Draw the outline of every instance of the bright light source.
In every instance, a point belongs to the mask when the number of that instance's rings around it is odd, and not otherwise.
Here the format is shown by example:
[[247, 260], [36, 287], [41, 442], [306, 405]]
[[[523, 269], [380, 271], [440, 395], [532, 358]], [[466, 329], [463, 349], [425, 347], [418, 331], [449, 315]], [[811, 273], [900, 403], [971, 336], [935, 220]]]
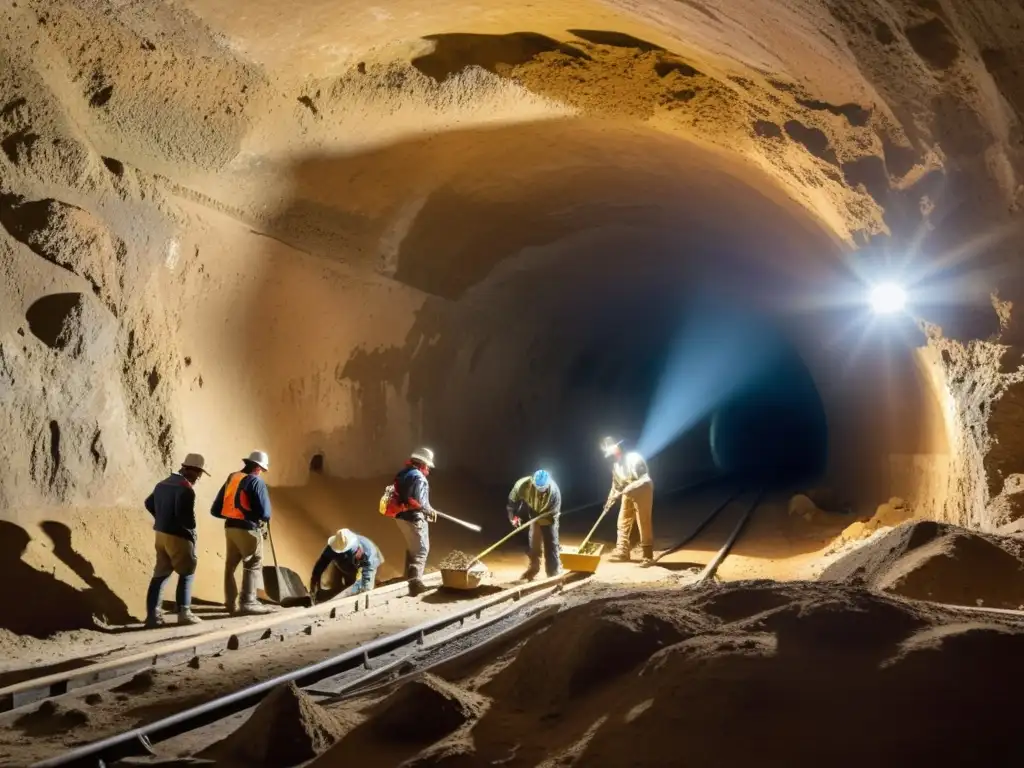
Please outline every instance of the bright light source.
[[883, 283], [873, 288], [870, 297], [870, 301], [873, 311], [878, 314], [889, 314], [901, 311], [904, 307], [906, 302], [906, 293], [901, 287], [893, 283]]

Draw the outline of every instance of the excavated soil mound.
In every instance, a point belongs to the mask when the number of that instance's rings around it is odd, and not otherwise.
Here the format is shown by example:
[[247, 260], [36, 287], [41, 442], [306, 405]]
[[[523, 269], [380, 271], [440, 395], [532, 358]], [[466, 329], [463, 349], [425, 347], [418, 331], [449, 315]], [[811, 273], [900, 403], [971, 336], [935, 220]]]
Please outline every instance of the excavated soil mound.
[[823, 581], [857, 583], [910, 598], [962, 605], [976, 605], [1015, 609], [1024, 604], [1024, 560], [1021, 555], [1022, 543], [1016, 539], [992, 536], [928, 521], [903, 524], [877, 541], [843, 558], [825, 570], [819, 579]]
[[[1015, 699], [1024, 682], [1024, 620], [997, 613], [972, 623], [950, 609], [897, 600], [862, 587], [831, 583], [749, 584], [617, 598], [566, 610], [526, 642], [516, 659], [487, 688], [492, 698], [480, 720], [388, 765], [440, 766], [505, 765], [643, 766], [692, 765], [838, 766], [853, 768], [938, 764], [1019, 764], [1024, 748], [1016, 734], [1017, 711], [1004, 703]], [[566, 689], [576, 669], [584, 669], [603, 683]], [[332, 749], [316, 765], [343, 765]], [[736, 621], [710, 614], [753, 614]], [[553, 692], [562, 691], [562, 704], [552, 707]]]
[[707, 628], [707, 621], [672, 601], [658, 602], [653, 596], [650, 603], [620, 598], [599, 600], [569, 611], [545, 631], [534, 636], [525, 645], [514, 661], [485, 686], [484, 692], [522, 709], [559, 710], [568, 700], [585, 695], [619, 676], [631, 672], [659, 649], [689, 637]]
[[54, 736], [67, 733], [79, 727], [86, 725], [89, 721], [89, 715], [79, 709], [66, 707], [51, 700], [47, 700], [35, 710], [21, 716], [14, 722], [14, 726], [30, 737], [41, 737]]
[[992, 607], [1014, 609], [1024, 607], [1024, 564], [1018, 557], [1002, 548], [996, 542], [975, 534], [954, 534], [939, 539], [904, 556], [878, 582], [878, 588], [912, 598], [964, 605], [981, 605]]
[[247, 721], [226, 739], [210, 748], [204, 757], [215, 757], [220, 764], [275, 766], [293, 766], [301, 764], [319, 755], [336, 742], [348, 729], [347, 725], [339, 720], [337, 715], [322, 708], [291, 682], [278, 687], [260, 703]]
[[432, 742], [450, 734], [470, 721], [479, 717], [485, 709], [485, 702], [482, 697], [430, 674], [426, 674], [404, 686], [382, 703], [373, 721], [373, 729], [380, 738], [399, 741]]

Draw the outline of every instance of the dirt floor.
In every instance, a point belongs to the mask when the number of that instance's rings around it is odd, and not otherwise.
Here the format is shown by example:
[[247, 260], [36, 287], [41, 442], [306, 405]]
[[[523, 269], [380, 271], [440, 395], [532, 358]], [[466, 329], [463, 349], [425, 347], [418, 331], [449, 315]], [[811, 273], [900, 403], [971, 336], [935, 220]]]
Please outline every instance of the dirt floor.
[[1014, 712], [994, 702], [1011, 698], [1023, 681], [1014, 660], [1024, 648], [1024, 617], [976, 616], [894, 599], [856, 587], [819, 583], [738, 582], [694, 591], [636, 591], [628, 595], [585, 601], [562, 612], [550, 627], [492, 661], [439, 678], [426, 676], [389, 694], [347, 703], [344, 708], [314, 714], [332, 719], [331, 745], [313, 765], [342, 766], [370, 752], [378, 765], [511, 766], [625, 765], [662, 766], [677, 762], [680, 743], [698, 763], [812, 766], [820, 764], [902, 766], [924, 760], [1010, 764], [1024, 757], [1014, 726]]
[[[238, 651], [225, 651], [177, 668], [147, 672], [112, 689], [104, 684], [57, 699], [55, 703], [0, 717], [0, 756], [16, 765], [115, 733], [129, 724], [141, 725], [266, 678], [330, 656], [342, 650], [438, 616], [457, 604], [439, 592], [418, 600], [405, 597], [390, 601], [385, 607], [350, 616], [317, 629], [311, 636], [292, 637], [286, 641], [287, 655], [276, 638]], [[719, 577], [730, 580], [769, 576], [781, 580], [808, 579], [826, 563], [858, 545], [854, 541], [837, 547], [843, 530], [851, 524], [851, 515], [818, 511], [814, 526], [801, 515], [791, 515], [791, 504], [785, 497], [769, 497], [757, 511], [737, 545], [738, 556], [726, 559]], [[567, 596], [562, 603], [569, 607], [597, 599], [626, 596], [640, 590], [664, 591], [668, 595], [693, 581], [700, 568], [713, 555], [753, 496], [748, 493], [726, 508], [720, 520], [686, 548], [662, 559], [657, 566], [644, 570], [635, 564], [602, 563], [597, 579]], [[63, 667], [51, 661], [53, 671], [69, 667], [68, 653], [107, 648], [112, 659], [170, 639], [222, 627], [244, 627], [246, 619], [218, 618], [217, 606], [197, 608], [212, 619], [199, 628], [136, 631], [118, 635], [123, 649], [109, 648], [110, 636], [71, 634], [48, 641], [51, 660], [64, 649]], [[735, 493], [733, 488], [712, 485], [659, 505], [658, 551], [666, 550], [687, 535], [707, 514]], [[495, 583], [513, 582], [526, 564], [524, 537], [509, 544], [486, 561]], [[575, 546], [595, 520], [596, 510], [564, 519], [563, 544]], [[594, 538], [610, 547], [614, 539], [614, 515], [609, 515]], [[20, 668], [7, 673], [10, 683], [44, 670]], [[174, 740], [173, 752], [189, 751], [189, 740]], [[790, 547], [790, 557], [771, 556], [785, 547]]]

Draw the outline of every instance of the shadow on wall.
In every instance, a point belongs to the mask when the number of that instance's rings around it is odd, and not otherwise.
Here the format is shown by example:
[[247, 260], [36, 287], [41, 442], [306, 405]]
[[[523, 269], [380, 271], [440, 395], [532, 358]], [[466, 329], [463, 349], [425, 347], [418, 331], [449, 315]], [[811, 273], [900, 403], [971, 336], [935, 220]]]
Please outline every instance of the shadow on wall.
[[3, 586], [0, 627], [18, 634], [44, 638], [59, 632], [87, 628], [101, 629], [96, 618], [107, 624], [125, 624], [133, 621], [124, 602], [111, 591], [104, 581], [96, 576], [91, 564], [72, 548], [70, 530], [61, 523], [47, 521], [41, 526], [52, 542], [55, 555], [90, 586], [87, 590], [81, 591], [50, 574], [39, 571], [21, 560], [32, 538], [24, 528], [6, 521], [0, 521], [0, 576]]

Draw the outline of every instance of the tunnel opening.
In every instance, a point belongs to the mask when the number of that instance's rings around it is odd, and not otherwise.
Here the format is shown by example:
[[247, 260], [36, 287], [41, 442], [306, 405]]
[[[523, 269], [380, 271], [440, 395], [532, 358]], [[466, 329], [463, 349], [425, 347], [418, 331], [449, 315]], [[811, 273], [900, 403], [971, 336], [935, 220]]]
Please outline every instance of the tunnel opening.
[[709, 429], [709, 445], [716, 466], [722, 473], [770, 488], [792, 488], [815, 483], [826, 470], [828, 451], [828, 430], [824, 406], [808, 371], [799, 357], [788, 350], [779, 350], [765, 368], [713, 413]]
[[324, 471], [324, 457], [322, 453], [316, 453], [311, 458], [309, 464], [309, 471], [314, 474], [322, 474]]

